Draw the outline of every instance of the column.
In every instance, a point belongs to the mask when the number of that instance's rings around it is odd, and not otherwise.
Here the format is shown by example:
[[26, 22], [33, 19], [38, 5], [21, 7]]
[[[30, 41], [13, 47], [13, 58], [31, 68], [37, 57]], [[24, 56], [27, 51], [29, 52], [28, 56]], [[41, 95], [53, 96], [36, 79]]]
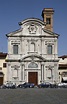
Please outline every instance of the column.
[[10, 65], [8, 62], [7, 67], [7, 81], [9, 81], [9, 71], [10, 67], [9, 69]]
[[21, 80], [23, 80], [24, 82], [25, 78], [25, 74], [24, 70], [25, 68], [24, 64], [22, 64], [21, 71]]
[[12, 79], [11, 69], [11, 65], [9, 61], [8, 63], [7, 68], [7, 81], [11, 81]]
[[44, 64], [41, 64], [41, 80], [43, 83], [44, 79]]

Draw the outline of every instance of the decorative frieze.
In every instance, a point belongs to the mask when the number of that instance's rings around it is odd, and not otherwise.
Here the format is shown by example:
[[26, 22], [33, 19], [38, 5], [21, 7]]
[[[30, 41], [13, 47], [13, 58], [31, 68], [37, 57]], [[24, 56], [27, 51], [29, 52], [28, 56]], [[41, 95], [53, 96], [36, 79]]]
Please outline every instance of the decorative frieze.
[[12, 46], [14, 44], [20, 44], [20, 41], [14, 40], [15, 41], [11, 41]]
[[15, 66], [11, 66], [11, 68], [17, 69], [21, 67], [17, 65], [13, 65]]
[[45, 45], [54, 45], [54, 41], [45, 41]]

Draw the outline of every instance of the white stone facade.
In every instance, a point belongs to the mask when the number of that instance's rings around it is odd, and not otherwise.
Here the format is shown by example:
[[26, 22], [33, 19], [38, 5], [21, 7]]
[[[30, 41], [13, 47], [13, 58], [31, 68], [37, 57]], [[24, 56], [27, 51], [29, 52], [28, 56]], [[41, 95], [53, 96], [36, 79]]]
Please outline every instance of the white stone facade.
[[[35, 18], [30, 18], [28, 19], [27, 19], [19, 23], [20, 27], [21, 25], [20, 29], [15, 31], [16, 32], [12, 32], [8, 34], [7, 33], [8, 41], [8, 49], [7, 66], [8, 71], [7, 76], [8, 74], [7, 79], [7, 81], [15, 82], [17, 84], [25, 82], [31, 82], [36, 84], [36, 85], [40, 83], [41, 82], [46, 82], [44, 81], [52, 82], [56, 82], [54, 81], [58, 82], [58, 57], [57, 46], [58, 34], [51, 32], [47, 30], [44, 29], [45, 25], [43, 21], [39, 19]], [[13, 53], [13, 46], [16, 45], [17, 45], [18, 51], [17, 49], [18, 53], [16, 54]], [[52, 47], [49, 47], [50, 50], [48, 50], [48, 44], [49, 45]], [[48, 52], [49, 51], [51, 52]]]

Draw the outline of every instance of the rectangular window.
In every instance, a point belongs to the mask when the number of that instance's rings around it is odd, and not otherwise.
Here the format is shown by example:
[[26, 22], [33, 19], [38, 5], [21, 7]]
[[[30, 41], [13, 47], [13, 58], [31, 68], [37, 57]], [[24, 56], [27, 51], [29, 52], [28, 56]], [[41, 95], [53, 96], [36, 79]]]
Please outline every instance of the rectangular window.
[[2, 67], [0, 67], [0, 70], [2, 70]]
[[52, 54], [52, 45], [48, 45], [47, 49], [47, 53], [50, 54]]
[[46, 18], [46, 24], [51, 24], [51, 18]]
[[18, 54], [18, 45], [13, 45], [13, 54]]
[[3, 63], [3, 67], [6, 67], [6, 63]]

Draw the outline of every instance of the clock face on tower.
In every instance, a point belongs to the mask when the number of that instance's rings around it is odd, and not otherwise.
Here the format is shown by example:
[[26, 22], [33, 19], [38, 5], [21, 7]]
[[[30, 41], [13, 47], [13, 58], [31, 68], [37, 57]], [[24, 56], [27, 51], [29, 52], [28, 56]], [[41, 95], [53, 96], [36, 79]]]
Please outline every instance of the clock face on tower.
[[29, 33], [31, 34], [35, 34], [37, 30], [37, 26], [36, 28], [35, 24], [31, 24], [28, 29], [29, 29]]

